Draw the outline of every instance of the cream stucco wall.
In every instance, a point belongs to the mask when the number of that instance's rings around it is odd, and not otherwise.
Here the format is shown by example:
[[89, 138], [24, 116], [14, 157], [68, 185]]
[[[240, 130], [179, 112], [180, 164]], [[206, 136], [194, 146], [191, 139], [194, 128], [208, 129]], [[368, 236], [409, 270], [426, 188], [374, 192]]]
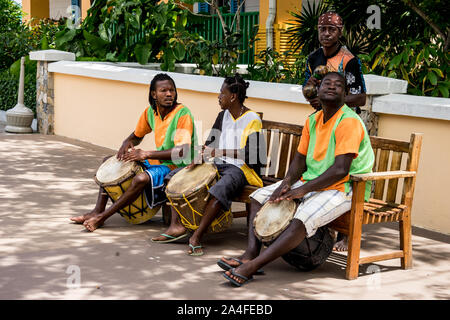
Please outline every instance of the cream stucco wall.
[[[134, 129], [139, 117], [148, 105], [148, 85], [62, 74], [55, 73], [54, 77], [55, 99], [55, 134], [73, 138], [114, 149], [118, 149], [123, 141]], [[204, 141], [209, 130], [212, 126], [220, 108], [218, 104], [218, 93], [200, 92], [182, 89], [178, 89], [178, 101], [189, 107], [194, 116], [199, 140]], [[303, 124], [312, 110], [309, 105], [278, 101], [275, 103], [269, 100], [253, 98], [249, 98], [245, 104], [250, 108], [259, 112], [263, 112], [263, 118], [278, 121]], [[149, 134], [140, 145], [144, 149], [154, 149], [153, 135]], [[221, 89], [217, 86], [217, 92]]]
[[441, 120], [383, 114], [379, 114], [379, 128], [378, 135], [384, 137], [403, 140], [408, 140], [412, 132], [423, 133], [423, 141], [412, 211], [412, 221], [413, 225], [436, 231], [443, 233], [450, 234], [450, 211], [449, 190], [448, 186], [450, 177], [450, 122], [446, 120]]

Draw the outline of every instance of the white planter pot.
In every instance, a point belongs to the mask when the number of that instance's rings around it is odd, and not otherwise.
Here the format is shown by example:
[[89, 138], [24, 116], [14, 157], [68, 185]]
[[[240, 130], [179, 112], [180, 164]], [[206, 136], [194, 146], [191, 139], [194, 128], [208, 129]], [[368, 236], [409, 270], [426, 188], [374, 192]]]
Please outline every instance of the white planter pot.
[[32, 122], [34, 117], [32, 110], [18, 103], [13, 109], [6, 111], [6, 115], [7, 125], [5, 128], [5, 132], [16, 133], [32, 133], [33, 131], [31, 127]]

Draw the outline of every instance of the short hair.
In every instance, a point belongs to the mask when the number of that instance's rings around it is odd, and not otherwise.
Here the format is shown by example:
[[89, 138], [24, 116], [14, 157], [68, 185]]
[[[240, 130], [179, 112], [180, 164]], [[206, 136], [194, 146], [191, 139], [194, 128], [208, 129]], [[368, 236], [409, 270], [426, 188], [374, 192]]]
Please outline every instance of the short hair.
[[344, 84], [344, 90], [347, 95], [347, 85], [346, 80], [344, 74], [343, 74], [339, 72], [331, 71], [333, 72], [329, 72], [322, 78], [321, 83], [322, 84], [325, 79], [329, 76], [331, 75], [335, 75], [342, 79], [342, 80]]
[[177, 99], [177, 91], [175, 83], [173, 79], [167, 74], [163, 73], [158, 73], [160, 74], [155, 75], [152, 80], [150, 84], [149, 93], [149, 102], [153, 110], [157, 113], [158, 113], [155, 99], [153, 99], [151, 92], [156, 90], [156, 86], [157, 82], [162, 81], [167, 81], [167, 80], [171, 81], [175, 89], [175, 97], [173, 105], [174, 105], [178, 104]]
[[246, 91], [249, 86], [249, 82], [244, 81], [244, 79], [237, 72], [234, 76], [228, 77], [225, 78], [224, 83], [226, 83], [231, 93], [236, 93], [238, 96], [238, 100], [242, 103], [244, 102], [246, 98], [248, 98], [246, 95]]

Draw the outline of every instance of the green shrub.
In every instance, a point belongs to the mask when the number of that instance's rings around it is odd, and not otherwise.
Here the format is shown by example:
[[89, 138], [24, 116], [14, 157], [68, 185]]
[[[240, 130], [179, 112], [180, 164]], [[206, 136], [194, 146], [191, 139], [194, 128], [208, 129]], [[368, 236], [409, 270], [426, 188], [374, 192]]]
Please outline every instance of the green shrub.
[[26, 55], [32, 48], [32, 47], [29, 41], [30, 35], [29, 28], [22, 23], [22, 11], [19, 5], [11, 0], [0, 0], [0, 71], [8, 68], [11, 64], [22, 56]]
[[307, 57], [301, 54], [294, 55], [295, 59], [294, 63], [289, 63], [289, 58], [292, 57], [291, 52], [287, 51], [281, 54], [270, 48], [259, 52], [255, 63], [248, 66], [248, 74], [244, 77], [250, 80], [270, 82], [297, 84], [303, 84], [306, 75], [304, 74]]
[[[19, 81], [18, 77], [12, 74], [7, 70], [0, 73], [0, 110], [7, 110], [13, 108], [17, 104], [18, 96], [18, 91]], [[29, 72], [25, 76], [24, 98], [24, 102], [25, 106], [31, 109], [36, 116], [36, 73]]]

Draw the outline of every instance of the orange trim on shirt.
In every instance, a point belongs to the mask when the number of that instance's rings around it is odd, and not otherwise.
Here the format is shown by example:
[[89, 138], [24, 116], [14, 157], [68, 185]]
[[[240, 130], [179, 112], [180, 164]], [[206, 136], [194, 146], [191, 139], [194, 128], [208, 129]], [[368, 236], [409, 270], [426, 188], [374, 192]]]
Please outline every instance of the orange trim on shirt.
[[299, 144], [297, 150], [299, 153], [305, 156], [307, 155], [308, 147], [310, 138], [309, 129], [309, 118], [307, 118], [305, 125], [303, 128], [302, 133]]
[[142, 138], [147, 134], [152, 132], [152, 131], [149, 125], [147, 115], [148, 109], [151, 107], [147, 107], [143, 113], [141, 115], [136, 126], [134, 133], [138, 138]]
[[351, 52], [346, 49], [346, 48], [342, 47], [338, 53], [333, 57], [328, 59], [327, 62], [327, 66], [330, 71], [332, 71], [337, 72], [339, 68], [341, 61], [343, 61], [343, 65], [342, 66], [343, 70], [345, 70], [346, 65], [354, 56]]

